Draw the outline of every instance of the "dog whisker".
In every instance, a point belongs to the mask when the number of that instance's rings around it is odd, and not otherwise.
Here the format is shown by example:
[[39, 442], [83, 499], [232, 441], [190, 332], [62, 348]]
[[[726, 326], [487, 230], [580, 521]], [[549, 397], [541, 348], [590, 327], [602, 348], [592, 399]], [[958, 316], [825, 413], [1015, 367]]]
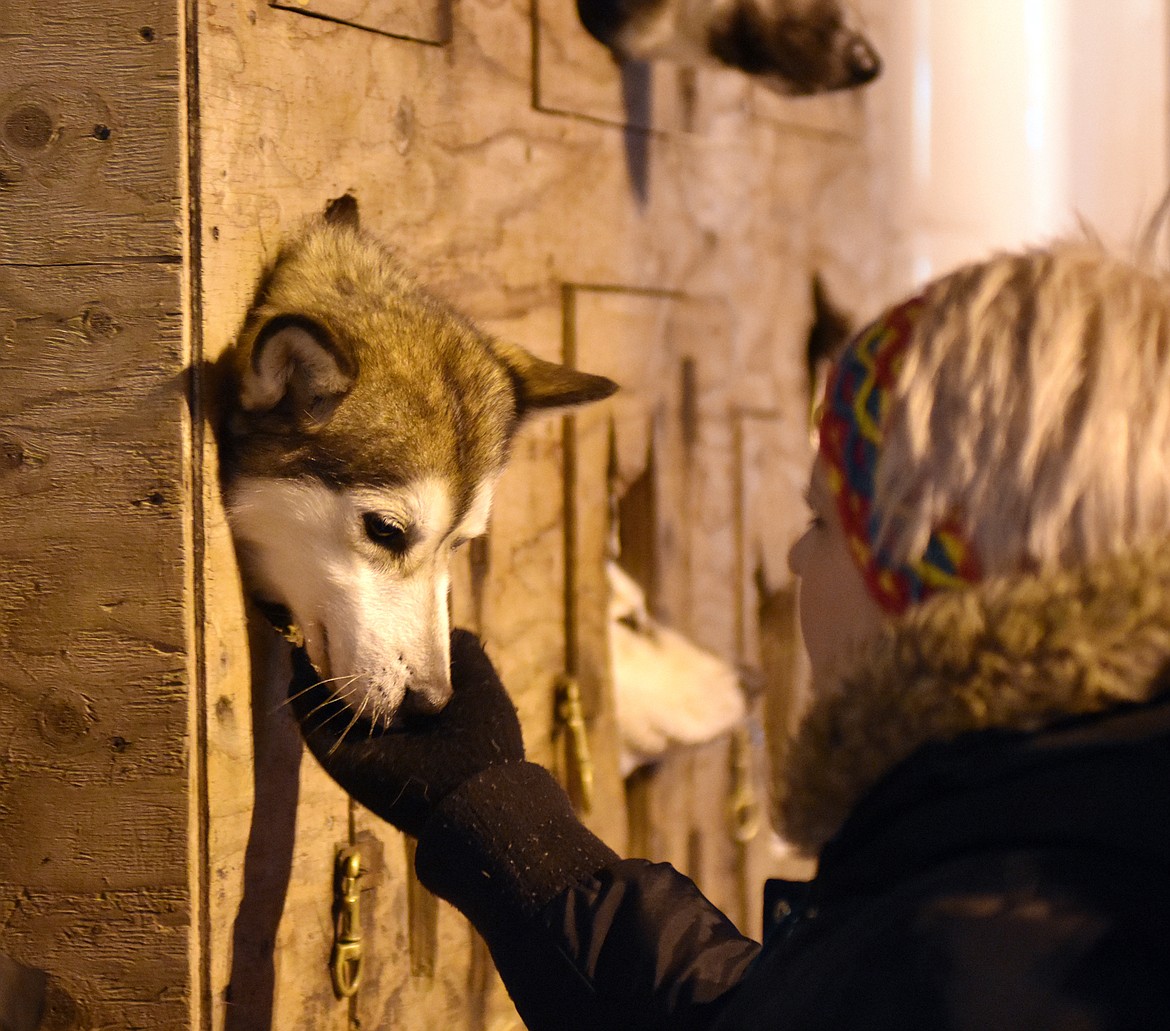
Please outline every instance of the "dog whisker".
[[363, 674], [359, 673], [343, 677], [341, 676], [319, 681], [292, 694], [274, 707], [271, 712], [274, 714], [304, 695], [326, 684], [346, 680], [346, 684], [342, 688], [331, 691], [329, 700], [321, 705], [327, 704], [335, 698], [345, 698], [347, 690], [353, 683], [361, 678]]
[[315, 686], [321, 686], [343, 680], [352, 681], [366, 675], [363, 671], [352, 674], [344, 675], [319, 680]]
[[285, 707], [290, 705], [298, 699], [316, 689], [320, 685], [316, 684], [312, 684], [293, 693], [271, 708], [270, 715], [274, 715]]
[[352, 711], [345, 706], [339, 706], [336, 711], [329, 714], [314, 726], [310, 727], [305, 723], [305, 734], [311, 735], [325, 730], [328, 725], [340, 716], [344, 716], [347, 712]]
[[304, 719], [306, 720], [319, 711], [340, 702], [343, 709], [352, 707], [345, 704], [347, 699], [351, 696], [351, 692], [341, 691], [343, 692], [333, 693], [325, 700], [306, 713]]
[[303, 718], [303, 723], [316, 713], [327, 708], [334, 707], [338, 710], [313, 729], [321, 729], [334, 718], [348, 710], [352, 711], [352, 706], [348, 705], [347, 701], [351, 696], [353, 692], [343, 689], [342, 691], [330, 694], [328, 698], [309, 711]]
[[353, 718], [348, 725], [342, 732], [327, 754], [331, 756], [341, 744], [345, 737], [356, 724], [370, 699], [368, 694], [354, 714]]

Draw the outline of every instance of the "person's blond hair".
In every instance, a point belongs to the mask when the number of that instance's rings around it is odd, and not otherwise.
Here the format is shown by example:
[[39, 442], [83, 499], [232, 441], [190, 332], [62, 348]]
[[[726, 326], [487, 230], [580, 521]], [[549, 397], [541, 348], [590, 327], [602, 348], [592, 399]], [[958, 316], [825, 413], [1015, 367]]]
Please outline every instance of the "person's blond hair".
[[883, 541], [899, 559], [921, 554], [932, 528], [954, 513], [966, 525], [986, 576], [1038, 567], [1067, 566], [1121, 550], [1170, 532], [1170, 279], [1150, 262], [1122, 260], [1088, 239], [995, 258], [959, 269], [930, 285], [923, 294], [926, 302], [892, 394], [875, 484], [875, 508], [884, 515]]

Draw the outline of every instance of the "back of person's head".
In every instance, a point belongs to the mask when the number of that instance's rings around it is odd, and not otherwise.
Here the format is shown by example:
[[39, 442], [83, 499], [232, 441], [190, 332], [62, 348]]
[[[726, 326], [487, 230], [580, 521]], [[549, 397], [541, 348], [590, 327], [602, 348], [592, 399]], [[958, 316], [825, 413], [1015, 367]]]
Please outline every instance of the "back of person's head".
[[897, 603], [881, 597], [877, 576], [870, 576], [871, 589], [889, 610], [897, 611], [950, 576], [962, 579], [1087, 562], [1167, 534], [1170, 529], [1170, 280], [1151, 263], [1121, 260], [1095, 242], [1065, 242], [1019, 254], [1004, 254], [957, 270], [927, 286], [917, 297], [889, 311], [848, 345], [828, 386], [820, 452], [832, 469], [844, 517], [853, 503], [854, 553], [864, 567], [866, 550], [881, 573], [936, 553], [948, 569], [925, 568], [926, 589]]

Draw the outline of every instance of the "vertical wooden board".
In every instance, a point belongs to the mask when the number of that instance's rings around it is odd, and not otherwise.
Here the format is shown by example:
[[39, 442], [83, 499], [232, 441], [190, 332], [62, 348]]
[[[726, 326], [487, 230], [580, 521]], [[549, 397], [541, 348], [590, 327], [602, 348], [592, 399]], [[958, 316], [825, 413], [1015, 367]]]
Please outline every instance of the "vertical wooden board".
[[198, 701], [204, 741], [200, 786], [203, 825], [200, 886], [205, 896], [203, 921], [198, 938], [200, 991], [205, 1009], [203, 1028], [223, 1029], [237, 951], [234, 940], [244, 891], [243, 874], [255, 801], [257, 771], [253, 737], [254, 711], [264, 712], [264, 701], [253, 709], [246, 608], [218, 486], [214, 446], [209, 425], [203, 441], [204, 453], [195, 457], [202, 463], [202, 525], [197, 528], [202, 538], [202, 566], [198, 573], [202, 585], [204, 681]]
[[734, 635], [735, 617], [734, 570], [729, 560], [734, 554], [736, 500], [734, 489], [732, 438], [727, 414], [734, 380], [729, 374], [735, 367], [734, 341], [730, 312], [724, 303], [707, 299], [693, 299], [672, 309], [667, 336], [685, 359], [685, 377], [680, 382], [678, 421], [684, 438], [684, 460], [690, 468], [685, 480], [685, 494], [679, 499], [688, 516], [680, 522], [689, 539], [684, 542], [690, 579], [689, 604], [683, 625], [694, 641], [731, 663], [738, 661]]
[[[203, 934], [204, 985], [211, 1027], [225, 1031], [249, 1031], [254, 1027], [308, 1029], [349, 1028], [350, 1003], [334, 997], [328, 966], [333, 934], [333, 865], [336, 849], [349, 841], [348, 799], [310, 756], [304, 754], [299, 732], [285, 704], [290, 676], [286, 647], [257, 613], [246, 606], [219, 486], [219, 470], [214, 440], [209, 431], [203, 456], [203, 561], [206, 743], [206, 884], [208, 915]], [[202, 336], [208, 360], [227, 347], [245, 312], [236, 307], [234, 324], [229, 311], [214, 310]], [[244, 298], [270, 255], [254, 237], [237, 257]], [[217, 283], [205, 264], [205, 285]]]
[[328, 966], [333, 936], [334, 854], [350, 840], [347, 799], [304, 750], [298, 728], [285, 703], [291, 674], [287, 647], [254, 612], [244, 655], [251, 654], [250, 677], [241, 685], [234, 665], [211, 682], [219, 698], [209, 705], [208, 758], [210, 882], [209, 916], [211, 947], [209, 975], [213, 1026], [228, 1031], [251, 1031], [253, 1027], [303, 1029], [348, 1028], [349, 1003], [334, 998]]
[[188, 500], [182, 443], [188, 431], [178, 268], [167, 264], [0, 267], [0, 359], [5, 387], [0, 403], [0, 658], [4, 690], [0, 707], [0, 810], [6, 830], [0, 849], [0, 896], [17, 906], [0, 933], [0, 950], [50, 974], [60, 991], [111, 1025], [129, 1026], [146, 1016], [158, 981], [166, 985], [156, 1015], [184, 1012], [189, 993], [186, 943], [191, 913], [188, 892], [188, 564], [184, 521]]
[[802, 514], [791, 502], [806, 489], [813, 453], [812, 440], [799, 413], [740, 409], [732, 411], [739, 441], [738, 454], [743, 501], [739, 551], [742, 661], [759, 672], [762, 695], [757, 706], [768, 770], [782, 770], [788, 735], [794, 727], [804, 699], [805, 671], [796, 610], [797, 587], [787, 567], [787, 551], [803, 531]]
[[102, 6], [100, 18], [87, 5], [30, 3], [16, 0], [0, 8], [0, 224], [0, 262], [53, 264], [138, 258], [177, 260], [180, 254], [181, 160], [179, 68], [183, 45], [176, 4], [159, 0], [116, 0]]
[[388, 35], [436, 45], [447, 42], [450, 31], [450, 19], [449, 0], [428, 0], [422, 3], [413, 3], [408, 0], [269, 0], [271, 6], [305, 14]]
[[[625, 484], [643, 471], [649, 439], [654, 438], [659, 496], [656, 514], [664, 567], [659, 608], [699, 642], [731, 662], [740, 661], [743, 651], [738, 628], [741, 582], [736, 568], [743, 502], [731, 396], [737, 362], [731, 314], [725, 305], [710, 300], [611, 289], [575, 291], [576, 338], [589, 363], [622, 381], [625, 390], [607, 405], [616, 432], [618, 479]], [[671, 749], [653, 773], [634, 777], [631, 799], [642, 803], [631, 830], [653, 859], [670, 862], [696, 879], [702, 889], [746, 929], [758, 927], [760, 902], [754, 886], [768, 874], [767, 836], [761, 835], [741, 847], [732, 837], [728, 809], [731, 789], [729, 739], [722, 737], [699, 747]], [[765, 758], [754, 745], [750, 758], [752, 785], [761, 808], [766, 811], [768, 786], [762, 775]], [[598, 492], [602, 451], [596, 440], [588, 447], [591, 482], [585, 493]], [[780, 499], [781, 508], [792, 509], [792, 496]], [[599, 524], [591, 533], [600, 540], [606, 528]], [[756, 383], [754, 394], [769, 397]]]
[[[745, 931], [751, 929], [751, 908], [756, 898], [742, 899], [739, 887], [739, 850], [732, 837], [728, 806], [731, 798], [731, 787], [729, 738], [725, 735], [698, 747], [689, 755], [685, 791], [690, 807], [689, 836], [701, 842], [701, 864], [696, 873], [700, 885], [711, 900]], [[680, 847], [688, 847], [689, 842], [680, 842]], [[747, 912], [742, 908], [745, 901], [748, 906]]]
[[[408, 875], [407, 852], [404, 836], [358, 805], [354, 813], [357, 840], [376, 843], [376, 849], [364, 848], [363, 855], [377, 854], [379, 865], [370, 878], [369, 888], [363, 883], [363, 902], [367, 903], [362, 914], [363, 952], [362, 983], [355, 1000], [355, 1010], [361, 1026], [412, 1029], [422, 1026], [416, 1020], [431, 1017], [431, 1010], [417, 1002], [418, 990], [434, 986], [430, 978], [421, 987], [411, 972], [411, 948], [408, 906]], [[459, 965], [462, 956], [446, 954], [451, 969]]]
[[185, 975], [191, 915], [186, 887], [167, 887], [77, 895], [22, 890], [19, 885], [1, 884], [0, 920], [8, 937], [16, 939], [48, 938], [54, 944], [40, 959], [40, 966], [51, 970], [43, 1028], [79, 1029], [187, 1028], [191, 1003]]
[[[555, 690], [558, 676], [567, 671], [569, 635], [574, 633], [591, 669], [596, 668], [596, 658], [580, 635], [580, 628], [570, 628], [565, 603], [567, 564], [563, 498], [562, 420], [553, 418], [536, 422], [524, 431], [500, 485], [499, 504], [493, 519], [493, 573], [490, 583], [491, 610], [484, 630], [490, 654], [517, 702], [530, 758], [550, 768], [568, 784], [566, 738], [558, 729], [554, 714]], [[612, 786], [616, 771], [616, 752], [611, 749], [612, 736], [598, 741], [595, 731], [609, 727], [609, 709], [595, 709], [591, 738], [596, 786], [603, 796]], [[610, 807], [596, 805], [589, 824], [616, 849], [624, 842], [624, 820]], [[579, 676], [588, 677], [589, 673], [578, 669]]]
[[701, 745], [671, 749], [654, 768], [641, 770], [630, 778], [631, 795], [640, 812], [638, 836], [645, 851], [638, 853], [655, 862], [668, 862], [695, 880], [702, 891], [734, 920], [739, 920], [735, 870], [736, 850], [729, 832], [726, 803], [729, 796], [728, 738], [724, 735]]
[[769, 591], [792, 586], [787, 563], [788, 549], [804, 530], [803, 514], [797, 504], [806, 488], [814, 449], [798, 410], [732, 408], [732, 429], [736, 439], [737, 483], [742, 492], [741, 521], [737, 551], [738, 606], [742, 662], [759, 664], [759, 626], [757, 610], [761, 601], [759, 586]]
[[680, 352], [667, 332], [673, 309], [684, 298], [674, 291], [637, 286], [572, 284], [567, 287], [576, 365], [607, 376], [619, 384], [619, 392], [603, 405], [594, 407], [578, 421], [583, 429], [587, 423], [615, 424], [619, 481], [626, 486], [642, 472], [650, 442], [652, 424], [676, 385]]
[[[608, 658], [591, 650], [597, 643], [594, 635], [581, 636], [579, 627], [570, 627], [566, 601], [568, 542], [566, 534], [566, 420], [557, 413], [535, 416], [521, 431], [497, 491], [491, 531], [491, 553], [485, 595], [483, 628], [490, 652], [519, 708], [529, 757], [547, 766], [568, 785], [567, 739], [554, 714], [556, 689], [560, 674], [568, 671], [570, 636], [578, 641], [580, 661], [599, 684]], [[625, 816], [612, 800], [620, 794], [617, 740], [613, 723], [614, 716], [607, 693], [591, 713], [590, 739], [597, 803], [584, 818], [589, 827], [619, 853], [625, 845]], [[517, 298], [525, 305], [502, 319], [497, 312], [483, 320], [490, 331], [552, 361], [565, 361], [572, 346], [566, 337], [566, 291], [558, 285], [546, 294]], [[576, 410], [575, 418], [604, 409], [609, 402]], [[600, 371], [592, 355], [577, 364], [588, 371]], [[601, 509], [593, 498], [590, 508]]]

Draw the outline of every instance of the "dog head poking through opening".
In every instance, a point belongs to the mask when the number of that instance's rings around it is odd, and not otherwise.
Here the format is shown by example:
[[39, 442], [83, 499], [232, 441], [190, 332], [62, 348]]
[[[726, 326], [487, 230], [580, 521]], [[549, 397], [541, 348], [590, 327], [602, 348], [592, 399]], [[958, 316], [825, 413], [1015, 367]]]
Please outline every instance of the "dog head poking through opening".
[[649, 60], [660, 58], [697, 66], [710, 65], [731, 67], [755, 76], [764, 85], [781, 95], [802, 96], [859, 87], [878, 77], [882, 64], [875, 49], [856, 24], [856, 18], [843, 0], [578, 0], [578, 13], [585, 28], [620, 59]]
[[225, 492], [228, 516], [249, 589], [259, 601], [288, 609], [316, 669], [360, 717], [385, 725], [402, 705], [424, 711], [440, 708], [450, 695], [448, 596], [450, 554], [463, 543], [486, 530], [494, 488], [516, 429], [532, 413], [600, 400], [617, 389], [613, 382], [548, 362], [491, 338], [417, 286], [383, 246], [350, 222], [320, 222], [287, 244], [265, 276], [239, 338], [228, 357], [231, 386], [223, 434]]

